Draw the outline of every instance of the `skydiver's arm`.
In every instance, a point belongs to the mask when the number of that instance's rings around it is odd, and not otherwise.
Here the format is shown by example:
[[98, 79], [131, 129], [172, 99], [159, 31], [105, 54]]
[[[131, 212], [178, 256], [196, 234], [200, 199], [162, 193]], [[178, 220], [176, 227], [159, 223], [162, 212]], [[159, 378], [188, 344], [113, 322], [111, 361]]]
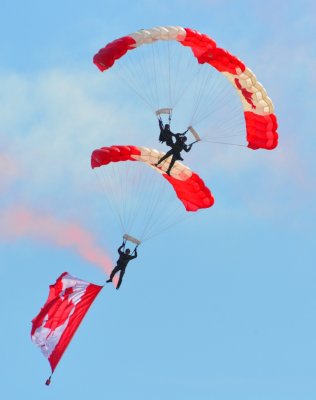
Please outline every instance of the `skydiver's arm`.
[[122, 250], [125, 245], [125, 242], [123, 242], [123, 243], [118, 249], [118, 253], [121, 255], [125, 253], [122, 251]]
[[159, 118], [158, 120], [160, 129], [163, 130], [164, 130], [164, 126], [162, 120]]
[[195, 141], [191, 143], [192, 144], [185, 146], [187, 147], [183, 149], [187, 152], [189, 152], [194, 144], [198, 142], [198, 140]]
[[132, 259], [136, 258], [138, 256], [137, 251], [137, 247], [139, 246], [136, 246], [133, 252], [134, 254], [135, 255], [131, 256]]
[[191, 150], [193, 143], [189, 145], [186, 145], [183, 149], [187, 152], [189, 152]]

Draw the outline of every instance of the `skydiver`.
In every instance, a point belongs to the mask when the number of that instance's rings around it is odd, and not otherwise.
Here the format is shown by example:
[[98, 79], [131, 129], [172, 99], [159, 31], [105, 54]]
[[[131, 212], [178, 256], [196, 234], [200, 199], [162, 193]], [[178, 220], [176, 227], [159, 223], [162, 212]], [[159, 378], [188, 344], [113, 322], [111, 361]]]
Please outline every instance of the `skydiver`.
[[170, 126], [171, 125], [167, 124], [164, 125], [162, 120], [159, 116], [158, 118], [159, 125], [160, 129], [160, 133], [159, 138], [160, 143], [162, 143], [166, 142], [166, 145], [170, 147], [171, 147], [175, 144], [173, 140], [173, 138], [177, 138], [179, 136], [184, 136], [187, 132], [189, 130], [187, 130], [183, 133], [179, 133], [175, 134], [170, 130]]
[[125, 252], [121, 249], [124, 249], [126, 244], [126, 239], [123, 239], [123, 241], [122, 245], [118, 248], [119, 258], [117, 261], [117, 264], [112, 271], [109, 279], [106, 281], [107, 283], [112, 282], [113, 278], [116, 273], [120, 271], [120, 274], [118, 282], [116, 289], [120, 289], [119, 288], [122, 282], [123, 277], [125, 273], [126, 268], [129, 261], [137, 257], [137, 250], [138, 244], [135, 248], [131, 256], [130, 253], [130, 249], [126, 249]]
[[158, 118], [159, 125], [160, 129], [160, 133], [159, 138], [160, 143], [167, 142], [165, 143], [169, 146], [172, 146], [173, 144], [173, 139], [172, 141], [173, 134], [170, 130], [170, 126], [171, 125], [167, 124], [164, 125], [161, 118]]
[[182, 134], [174, 134], [176, 141], [171, 147], [171, 151], [170, 149], [156, 164], [153, 165], [157, 166], [163, 161], [172, 156], [168, 169], [166, 172], [169, 176], [172, 168], [176, 161], [179, 160], [183, 161], [183, 159], [181, 156], [181, 151], [185, 150], [183, 151], [189, 152], [195, 142], [191, 143], [190, 145], [186, 145], [187, 138]]

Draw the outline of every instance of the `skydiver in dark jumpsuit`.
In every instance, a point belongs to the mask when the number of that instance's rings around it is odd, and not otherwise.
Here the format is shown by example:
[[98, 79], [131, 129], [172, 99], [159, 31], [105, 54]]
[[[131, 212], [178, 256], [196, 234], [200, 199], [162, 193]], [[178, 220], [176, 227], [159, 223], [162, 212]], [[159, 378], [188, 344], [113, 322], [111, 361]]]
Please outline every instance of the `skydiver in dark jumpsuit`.
[[173, 141], [172, 136], [173, 138], [173, 134], [170, 130], [170, 126], [169, 124], [165, 124], [165, 126], [160, 118], [158, 119], [160, 130], [159, 140], [161, 143], [166, 142], [167, 145], [171, 147], [173, 145]]
[[161, 162], [165, 160], [169, 157], [172, 156], [168, 169], [166, 172], [169, 176], [173, 166], [177, 160], [184, 160], [181, 156], [181, 151], [185, 151], [188, 152], [191, 150], [192, 146], [194, 143], [189, 144], [191, 145], [186, 145], [186, 143], [185, 143], [187, 139], [184, 135], [185, 134], [173, 134], [173, 138], [174, 136], [176, 140], [170, 147], [172, 148], [154, 165], [158, 166]]
[[122, 282], [123, 277], [125, 273], [126, 268], [129, 261], [137, 257], [137, 247], [139, 246], [136, 246], [132, 254], [134, 253], [134, 255], [130, 255], [130, 250], [126, 248], [125, 253], [122, 249], [125, 247], [126, 241], [124, 240], [121, 246], [118, 248], [119, 258], [117, 261], [117, 264], [112, 271], [110, 277], [106, 282], [112, 282], [113, 278], [114, 277], [116, 273], [120, 271], [120, 274], [118, 282], [116, 289], [120, 289], [119, 288]]
[[162, 143], [164, 143], [165, 142], [167, 146], [172, 147], [174, 144], [173, 138], [175, 137], [175, 138], [180, 135], [184, 136], [188, 131], [188, 129], [183, 133], [174, 134], [170, 129], [170, 125], [168, 124], [166, 124], [164, 125], [161, 118], [158, 118], [159, 125], [160, 129], [159, 141]]

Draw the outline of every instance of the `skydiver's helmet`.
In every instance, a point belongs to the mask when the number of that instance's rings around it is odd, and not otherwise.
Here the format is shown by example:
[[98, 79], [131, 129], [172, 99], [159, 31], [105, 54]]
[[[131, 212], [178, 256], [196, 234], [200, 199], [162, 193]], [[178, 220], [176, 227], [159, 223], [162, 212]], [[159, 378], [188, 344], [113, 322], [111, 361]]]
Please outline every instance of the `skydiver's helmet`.
[[187, 137], [183, 136], [182, 138], [181, 136], [182, 142], [186, 142], [187, 141]]
[[165, 125], [165, 129], [169, 131], [170, 130], [170, 126], [171, 125], [167, 124]]
[[130, 253], [130, 249], [126, 249], [125, 252], [125, 254], [129, 255]]

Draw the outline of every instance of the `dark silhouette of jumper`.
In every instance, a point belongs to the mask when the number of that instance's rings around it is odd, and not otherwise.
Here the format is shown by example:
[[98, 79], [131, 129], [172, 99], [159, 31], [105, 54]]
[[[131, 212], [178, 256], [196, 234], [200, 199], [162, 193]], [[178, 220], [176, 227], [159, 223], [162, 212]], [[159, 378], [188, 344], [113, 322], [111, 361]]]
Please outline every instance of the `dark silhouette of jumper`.
[[184, 161], [183, 160], [181, 156], [181, 151], [185, 151], [188, 152], [191, 150], [192, 146], [194, 143], [189, 144], [191, 145], [186, 145], [186, 143], [185, 143], [187, 139], [183, 134], [177, 133], [179, 134], [172, 134], [175, 139], [175, 143], [173, 143], [170, 147], [172, 148], [154, 165], [157, 166], [163, 161], [172, 156], [168, 169], [166, 172], [169, 176], [174, 163], [178, 160]]
[[110, 277], [106, 282], [112, 282], [112, 281], [114, 277], [117, 272], [120, 272], [118, 283], [116, 287], [118, 290], [121, 285], [124, 274], [129, 261], [137, 257], [137, 247], [139, 246], [136, 246], [132, 254], [134, 254], [135, 255], [130, 255], [130, 249], [126, 249], [125, 252], [122, 249], [125, 247], [126, 241], [124, 240], [121, 246], [118, 248], [119, 258], [117, 261], [117, 264], [112, 271]]
[[162, 144], [163, 143], [165, 142], [168, 146], [172, 146], [173, 144], [173, 139], [172, 139], [174, 134], [171, 132], [169, 123], [164, 125], [161, 119], [158, 119], [160, 130], [159, 140]]

